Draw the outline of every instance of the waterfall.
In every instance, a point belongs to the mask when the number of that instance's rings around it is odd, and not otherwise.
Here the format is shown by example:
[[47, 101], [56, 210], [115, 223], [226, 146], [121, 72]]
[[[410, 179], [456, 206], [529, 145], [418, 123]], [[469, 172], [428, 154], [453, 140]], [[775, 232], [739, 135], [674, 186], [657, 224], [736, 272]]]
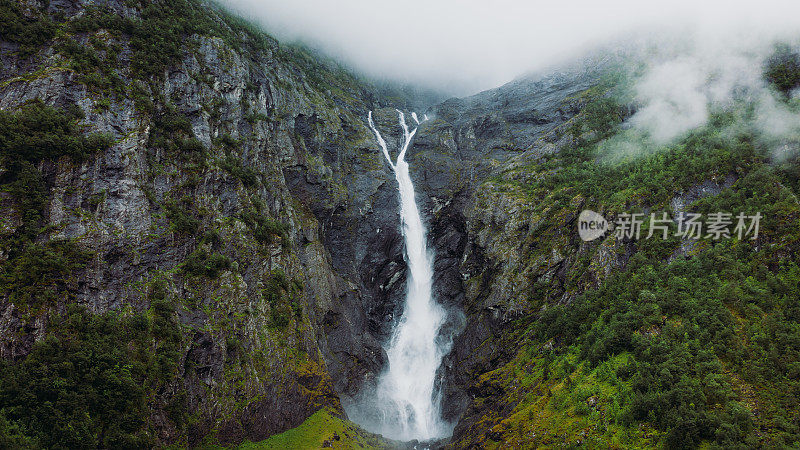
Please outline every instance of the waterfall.
[[[400, 215], [405, 246], [405, 258], [408, 269], [406, 298], [402, 315], [395, 328], [387, 345], [388, 366], [379, 378], [374, 396], [369, 399], [364, 399], [353, 419], [369, 430], [393, 439], [404, 440], [427, 440], [444, 437], [450, 434], [451, 428], [441, 419], [439, 397], [435, 388], [435, 376], [443, 357], [449, 349], [449, 344], [439, 344], [437, 338], [445, 317], [444, 309], [432, 298], [433, 257], [427, 248], [426, 233], [415, 199], [415, 193], [405, 156], [408, 147], [417, 130], [409, 130], [403, 112], [398, 110], [399, 123], [403, 130], [403, 142], [395, 163], [391, 159], [386, 143], [372, 120], [372, 112], [368, 116], [368, 122], [389, 164], [394, 171], [400, 196]], [[416, 114], [411, 114], [414, 121], [420, 123]]]

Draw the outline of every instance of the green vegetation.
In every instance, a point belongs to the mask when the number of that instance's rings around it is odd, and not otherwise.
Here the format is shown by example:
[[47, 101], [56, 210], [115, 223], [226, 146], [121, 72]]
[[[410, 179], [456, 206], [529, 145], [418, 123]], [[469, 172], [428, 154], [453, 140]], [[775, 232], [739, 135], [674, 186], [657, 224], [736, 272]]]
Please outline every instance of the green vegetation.
[[157, 0], [153, 1], [135, 0], [128, 3], [140, 10], [140, 18], [125, 18], [103, 7], [88, 8], [86, 14], [69, 22], [72, 32], [93, 33], [104, 29], [119, 37], [124, 36], [129, 39], [133, 54], [131, 58], [133, 76], [140, 79], [148, 79], [152, 77], [161, 77], [166, 69], [177, 62], [185, 55], [187, 38], [194, 35], [216, 36], [221, 38], [232, 47], [252, 52], [265, 51], [269, 46], [266, 36], [259, 30], [244, 20], [228, 14], [217, 7], [216, 13], [222, 20], [217, 20], [207, 12], [208, 5], [196, 0]]
[[[491, 187], [530, 202], [541, 221], [522, 240], [519, 273], [537, 274], [581, 208], [595, 209], [610, 217], [622, 212], [666, 211], [674, 216], [670, 200], [701, 182], [731, 180], [731, 186], [686, 206], [692, 211], [763, 213], [759, 241], [699, 241], [688, 255], [677, 255], [678, 238], [626, 241], [613, 249], [621, 265], [604, 277], [590, 265], [599, 250], [591, 244], [565, 243], [569, 272], [563, 286], [542, 276], [520, 300], [531, 313], [503, 337], [517, 350], [510, 362], [479, 376], [474, 406], [487, 410], [480, 433], [468, 436], [476, 447], [584, 445], [597, 448], [618, 447], [800, 447], [800, 207], [800, 165], [796, 157], [776, 162], [750, 125], [755, 113], [751, 104], [737, 104], [725, 111], [714, 111], [709, 123], [676, 143], [657, 147], [643, 133], [618, 127], [630, 109], [612, 91], [621, 80], [614, 78], [576, 100], [584, 104], [581, 116], [559, 131], [572, 135], [575, 144], [493, 178]], [[157, 445], [148, 418], [154, 403], [183, 434], [190, 419], [185, 389], [163, 399], [160, 390], [179, 373], [183, 335], [168, 293], [168, 279], [156, 279], [147, 289], [148, 310], [94, 315], [68, 302], [74, 278], [94, 256], [70, 240], [48, 240], [44, 218], [52, 181], [39, 168], [61, 158], [80, 164], [111, 145], [109, 136], [83, 134], [79, 108], [56, 109], [36, 99], [15, 111], [0, 111], [0, 190], [12, 200], [18, 227], [0, 238], [0, 295], [21, 308], [44, 309], [66, 299], [66, 312], [50, 315], [46, 334], [20, 362], [0, 361], [0, 448], [147, 447]], [[147, 149], [161, 161], [179, 161], [181, 184], [174, 198], [161, 205], [172, 230], [188, 243], [200, 240], [176, 274], [212, 280], [239, 266], [223, 253], [220, 233], [207, 229], [188, 189], [199, 184], [211, 154], [221, 148], [225, 156], [211, 162], [252, 190], [268, 180], [235, 155], [242, 143], [224, 132], [209, 149], [194, 135], [190, 118], [157, 94], [165, 71], [196, 51], [196, 36], [219, 37], [228, 49], [265, 52], [297, 69], [313, 101], [349, 103], [362, 94], [361, 87], [345, 70], [301, 47], [280, 48], [245, 22], [218, 11], [210, 15], [201, 0], [126, 0], [139, 13], [124, 17], [104, 7], [89, 6], [82, 15], [66, 19], [44, 13], [23, 14], [18, 1], [0, 0], [2, 40], [19, 45], [18, 55], [28, 58], [50, 42], [80, 83], [85, 84], [101, 109], [128, 98], [152, 121]], [[299, 427], [245, 448], [382, 448], [390, 444], [321, 409]], [[276, 269], [264, 277], [260, 293], [270, 312], [264, 333], [302, 341], [302, 284]], [[307, 355], [281, 341], [261, 343], [270, 351], [251, 355], [252, 343], [235, 334], [225, 334], [226, 365], [238, 369], [259, 358], [263, 374], [286, 355], [290, 371]], [[285, 250], [291, 245], [288, 226], [273, 218], [265, 205], [255, 199], [238, 216], [265, 252], [279, 240]], [[765, 65], [765, 79], [786, 96], [800, 86], [800, 55], [781, 45]], [[203, 106], [216, 128], [224, 116], [225, 101], [216, 99]], [[244, 326], [239, 311], [212, 324], [213, 331]], [[249, 124], [271, 119], [251, 109], [250, 96], [241, 101]], [[199, 292], [209, 317], [224, 314]], [[130, 44], [130, 73], [118, 60]], [[103, 193], [87, 200], [94, 208], [106, 198]], [[219, 52], [224, 64], [231, 61], [230, 53]], [[568, 305], [554, 301], [569, 293]], [[192, 74], [195, 79], [208, 81], [207, 74]]]
[[[167, 297], [166, 288], [166, 280], [157, 278], [152, 285], [149, 297], [151, 301], [150, 309], [151, 327], [151, 334], [156, 343], [154, 352], [150, 357], [150, 378], [157, 380], [164, 381], [171, 379], [176, 373], [180, 359], [180, 354], [182, 337], [180, 327], [176, 317], [174, 307]], [[179, 405], [173, 405], [172, 409], [176, 409]]]
[[266, 114], [258, 112], [248, 112], [245, 116], [245, 120], [252, 126], [259, 122], [264, 121], [262, 122], [267, 122], [271, 119]]
[[[194, 43], [192, 36], [212, 36], [221, 38], [229, 47], [252, 53], [266, 51], [275, 45], [262, 31], [240, 18], [227, 13], [221, 8], [194, 0], [159, 0], [153, 1], [135, 0], [126, 2], [126, 6], [139, 9], [139, 17], [124, 17], [105, 6], [87, 5], [83, 14], [66, 20], [60, 15], [52, 17], [34, 8], [32, 13], [23, 13], [19, 2], [12, 0], [0, 0], [0, 27], [3, 31], [2, 39], [19, 45], [18, 53], [24, 57], [34, 54], [44, 45], [55, 40], [55, 49], [67, 59], [67, 66], [78, 74], [78, 80], [86, 85], [93, 93], [103, 95], [98, 101], [98, 107], [107, 107], [110, 96], [125, 96], [129, 89], [116, 72], [117, 60], [121, 47], [113, 40], [129, 42], [132, 51], [130, 69], [132, 78], [148, 82], [152, 79], [162, 77], [166, 69], [180, 61], [188, 49], [186, 43]], [[129, 94], [137, 100], [137, 108], [146, 112], [151, 107], [137, 91], [141, 87], [132, 83]], [[109, 32], [111, 42], [97, 36], [100, 31]], [[215, 14], [209, 14], [209, 5], [214, 9]]]
[[[590, 202], [589, 207], [598, 207], [600, 201], [613, 212], [632, 212], [621, 208], [633, 200], [640, 205], [663, 206], [674, 194], [692, 186], [700, 180], [718, 180], [763, 160], [764, 155], [757, 155], [750, 130], [742, 129], [732, 135], [730, 126], [739, 120], [746, 120], [753, 112], [743, 107], [740, 111], [716, 113], [705, 127], [697, 130], [681, 142], [656, 151], [646, 138], [633, 131], [610, 133], [608, 138], [601, 140], [602, 134], [587, 142], [579, 140], [577, 145], [566, 148], [557, 154], [547, 156], [527, 168], [531, 181], [520, 186], [529, 196], [545, 198], [549, 196], [566, 202], [579, 194]], [[602, 108], [589, 108], [585, 120], [593, 123], [605, 122], [612, 132], [616, 127], [608, 124], [622, 122], [616, 108], [606, 106]], [[603, 98], [602, 105], [608, 105], [610, 100]], [[504, 177], [494, 180], [504, 184]]]
[[205, 276], [211, 279], [217, 278], [221, 272], [230, 269], [232, 264], [230, 258], [221, 254], [209, 252], [203, 249], [197, 249], [187, 258], [184, 264], [183, 269], [187, 274], [195, 276]]
[[0, 239], [0, 245], [9, 259], [0, 262], [0, 291], [8, 295], [19, 306], [26, 305], [36, 307], [50, 303], [56, 299], [65, 281], [76, 271], [83, 267], [91, 255], [69, 241], [36, 242], [36, 238], [43, 232], [43, 213], [49, 193], [49, 184], [37, 167], [40, 162], [67, 157], [76, 162], [80, 162], [110, 145], [110, 137], [102, 135], [83, 135], [77, 122], [83, 117], [77, 108], [64, 111], [46, 105], [39, 100], [35, 100], [14, 111], [0, 111], [0, 165], [6, 169], [0, 175], [0, 190], [9, 194], [15, 200], [15, 212], [19, 215], [20, 223], [13, 233]]
[[258, 187], [261, 173], [249, 166], [245, 166], [240, 159], [231, 153], [241, 147], [241, 141], [234, 138], [228, 133], [222, 133], [218, 138], [214, 139], [214, 145], [222, 149], [225, 155], [217, 164], [220, 168], [241, 181], [246, 188]]
[[[78, 43], [74, 38], [65, 37], [56, 44], [56, 49], [69, 60], [68, 66], [78, 74], [78, 80], [87, 86], [91, 92], [109, 97], [113, 95], [120, 97], [125, 96], [126, 90], [125, 84], [116, 72], [117, 60], [119, 48], [107, 46], [104, 42], [98, 39], [91, 39], [85, 44]], [[100, 56], [99, 50], [106, 56]]]
[[[260, 392], [250, 381], [252, 375], [285, 378], [304, 367], [299, 376], [321, 380], [318, 386], [302, 386], [313, 410], [335, 402], [323, 365], [311, 364], [306, 349], [308, 326], [300, 299], [302, 284], [275, 272], [267, 324], [254, 339], [246, 329], [251, 320], [262, 321], [248, 304], [233, 304], [224, 294], [237, 287], [215, 278], [239, 265], [224, 254], [230, 248], [251, 254], [253, 238], [244, 236], [224, 249], [220, 232], [208, 228], [218, 224], [226, 238], [231, 238], [231, 226], [242, 227], [228, 220], [208, 221], [196, 188], [209, 168], [210, 154], [223, 146], [224, 157], [211, 161], [251, 190], [262, 182], [262, 175], [240, 160], [240, 142], [225, 134], [209, 149], [193, 134], [192, 117], [178, 110], [162, 92], [165, 72], [186, 57], [199, 56], [197, 36], [221, 38], [211, 45], [225, 65], [233, 60], [234, 51], [243, 53], [245, 64], [253, 64], [252, 52], [269, 52], [274, 59], [287, 57], [277, 44], [245, 22], [199, 0], [153, 1], [124, 0], [127, 18], [105, 6], [81, 5], [81, 14], [67, 17], [56, 8], [26, 7], [15, 1], [0, 0], [1, 41], [20, 44], [18, 55], [56, 54], [35, 72], [14, 78], [14, 84], [61, 71], [86, 87], [96, 109], [128, 107], [132, 100], [138, 113], [136, 129], [122, 138], [127, 140], [148, 128], [146, 177], [174, 177], [180, 184], [165, 195], [148, 182], [139, 186], [156, 209], [164, 214], [176, 236], [165, 236], [190, 256], [181, 264], [122, 287], [133, 296], [118, 310], [97, 315], [76, 306], [69, 296], [85, 290], [77, 276], [95, 257], [73, 241], [47, 239], [58, 228], [46, 226], [47, 208], [52, 198], [53, 166], [90, 161], [112, 143], [109, 136], [85, 135], [79, 108], [56, 109], [36, 100], [15, 111], [0, 111], [0, 185], [5, 203], [13, 203], [10, 231], [0, 237], [0, 297], [14, 303], [16, 310], [42, 317], [46, 335], [19, 361], [0, 361], [0, 448], [146, 448], [164, 444], [160, 432], [175, 426], [177, 445], [185, 445], [192, 424], [207, 420], [209, 410], [187, 412], [187, 388], [174, 378], [196, 368], [187, 356], [185, 368], [178, 365], [185, 350], [182, 330], [203, 328], [226, 343], [226, 370], [238, 375], [208, 389], [208, 400], [232, 408], [224, 413], [234, 419]], [[264, 252], [273, 244], [290, 245], [288, 227], [270, 216], [268, 208], [256, 198], [240, 217]], [[189, 299], [175, 299], [201, 316], [202, 325], [179, 323], [167, 285], [188, 276]], [[70, 214], [75, 197], [95, 212], [106, 200], [107, 192], [79, 192], [79, 186], [65, 186], [65, 211]], [[372, 442], [349, 424], [330, 415], [333, 424], [341, 423], [342, 442]], [[212, 121], [221, 121], [226, 104], [221, 99], [208, 101]], [[162, 219], [143, 237], [149, 244], [165, 237]], [[126, 241], [121, 255], [148, 257], [136, 242]], [[30, 317], [24, 315], [19, 340], [30, 339]], [[250, 111], [244, 119], [252, 124], [269, 119], [264, 114]], [[128, 230], [113, 227], [107, 230], [123, 241]], [[234, 124], [213, 122], [213, 126], [233, 130]], [[218, 295], [203, 287], [218, 284]], [[75, 208], [82, 218], [91, 219], [88, 212]], [[327, 74], [321, 69], [318, 80], [325, 83]], [[249, 82], [250, 99], [258, 88]], [[206, 440], [213, 443], [216, 436], [212, 431]], [[242, 104], [249, 112], [252, 108], [246, 99]], [[205, 72], [194, 79], [211, 78]]]
[[221, 168], [236, 178], [242, 181], [242, 182], [245, 187], [257, 187], [259, 183], [259, 172], [252, 168], [243, 166], [240, 160], [234, 156], [228, 155], [219, 163], [220, 168]]
[[291, 322], [292, 318], [302, 319], [302, 308], [296, 301], [302, 289], [302, 284], [297, 280], [289, 281], [283, 271], [279, 270], [274, 270], [265, 278], [261, 292], [262, 298], [270, 305], [270, 325], [276, 328], [281, 328], [286, 326]]
[[785, 44], [783, 45], [778, 45], [771, 57], [767, 61], [765, 72], [765, 78], [771, 83], [780, 91], [787, 95], [794, 89], [800, 86], [800, 55]]
[[153, 127], [150, 133], [148, 147], [165, 150], [169, 155], [176, 156], [185, 161], [204, 163], [206, 156], [206, 149], [194, 134], [188, 117], [175, 109], [172, 105], [168, 104], [155, 116]]
[[69, 448], [145, 448], [154, 444], [147, 422], [147, 401], [150, 390], [167, 380], [177, 367], [177, 352], [180, 335], [172, 307], [163, 300], [156, 300], [150, 313], [119, 316], [109, 313], [95, 316], [79, 306], [71, 305], [63, 316], [54, 316], [46, 338], [36, 343], [30, 356], [15, 364], [5, 362], [0, 365], [0, 443], [9, 442], [22, 447]]
[[340, 418], [331, 411], [323, 409], [318, 411], [299, 426], [280, 434], [271, 437], [267, 440], [255, 443], [245, 443], [237, 448], [241, 450], [295, 449], [300, 450], [309, 450], [322, 448], [345, 449], [361, 448], [366, 449], [387, 449], [394, 448], [393, 442], [363, 430], [351, 422]]
[[272, 244], [276, 237], [281, 238], [281, 243], [286, 249], [290, 244], [288, 233], [288, 226], [273, 219], [268, 217], [264, 213], [267, 207], [255, 200], [253, 208], [244, 210], [240, 215], [241, 220], [252, 232], [255, 238], [258, 242], [268, 246]]
[[[483, 375], [480, 382], [504, 391], [514, 411], [503, 418], [484, 417], [491, 431], [486, 437], [470, 437], [491, 448], [503, 444], [556, 445], [562, 437], [591, 447], [748, 448], [763, 446], [779, 448], [800, 445], [800, 312], [796, 299], [800, 298], [800, 205], [797, 199], [797, 160], [772, 166], [769, 148], [759, 144], [750, 125], [753, 115], [749, 105], [737, 105], [727, 112], [714, 112], [710, 123], [676, 143], [656, 148], [646, 137], [616, 126], [622, 119], [613, 97], [598, 93], [570, 129], [580, 134], [594, 128], [604, 131], [520, 170], [516, 169], [492, 179], [492, 188], [527, 198], [544, 221], [528, 240], [528, 264], [538, 264], [542, 253], [560, 245], [555, 241], [574, 225], [564, 222], [585, 208], [603, 212], [607, 218], [622, 212], [666, 211], [674, 217], [671, 198], [706, 180], [731, 180], [731, 186], [686, 206], [688, 210], [706, 215], [717, 211], [763, 215], [758, 240], [700, 239], [688, 256], [675, 256], [680, 239], [641, 239], [619, 244], [631, 258], [594, 287], [588, 283], [590, 254], [577, 253], [572, 272], [563, 289], [583, 292], [567, 305], [550, 304], [535, 316], [520, 321], [508, 338], [518, 341], [520, 351], [507, 365]], [[539, 282], [530, 298], [533, 312], [562, 293], [551, 283]]]
[[46, 105], [39, 99], [27, 103], [16, 112], [0, 111], [0, 157], [5, 165], [12, 170], [23, 162], [35, 163], [44, 160], [53, 160], [63, 156], [68, 156], [79, 163], [98, 151], [107, 148], [110, 144], [110, 137], [96, 134], [85, 136], [81, 132], [77, 122], [83, 118], [82, 112], [76, 107], [63, 111]]
[[39, 14], [33, 17], [23, 14], [19, 2], [15, 0], [0, 0], [0, 30], [2, 30], [2, 40], [15, 43], [20, 46], [18, 53], [24, 57], [28, 56], [34, 53], [44, 44], [55, 36], [56, 27], [49, 17]]
[[141, 82], [134, 82], [130, 84], [129, 96], [134, 100], [134, 105], [137, 111], [147, 113], [152, 113], [154, 110], [154, 104], [153, 100]]
[[21, 307], [26, 305], [35, 308], [45, 305], [51, 305], [58, 299], [65, 283], [74, 273], [85, 267], [86, 263], [91, 257], [91, 253], [81, 250], [77, 245], [70, 241], [60, 240], [55, 240], [44, 243], [28, 243], [22, 248], [15, 249], [14, 255], [0, 265], [0, 284], [4, 293], [8, 296], [8, 300]]
[[178, 233], [188, 235], [195, 235], [198, 231], [201, 225], [201, 220], [196, 217], [192, 212], [194, 208], [193, 200], [189, 197], [185, 197], [178, 201], [167, 201], [164, 206], [167, 218], [169, 219], [172, 230]]
[[[693, 447], [708, 439], [727, 449], [743, 444], [755, 446], [751, 412], [736, 399], [727, 370], [733, 370], [758, 389], [761, 396], [776, 408], [769, 425], [778, 445], [791, 445], [798, 437], [796, 412], [800, 385], [789, 376], [800, 361], [800, 326], [795, 318], [785, 316], [784, 310], [795, 311], [800, 269], [792, 262], [783, 263], [774, 273], [759, 268], [762, 262], [752, 259], [747, 248], [721, 244], [691, 259], [659, 264], [637, 255], [625, 270], [609, 278], [600, 289], [587, 292], [568, 307], [557, 306], [548, 309], [535, 328], [540, 340], [559, 338], [569, 350], [573, 346], [586, 371], [620, 354], [631, 354], [630, 363], [616, 375], [630, 384], [629, 401], [614, 417], [606, 415], [605, 420], [627, 424], [648, 422], [667, 433], [665, 443], [671, 447]], [[775, 299], [772, 305], [763, 305], [766, 299]]]

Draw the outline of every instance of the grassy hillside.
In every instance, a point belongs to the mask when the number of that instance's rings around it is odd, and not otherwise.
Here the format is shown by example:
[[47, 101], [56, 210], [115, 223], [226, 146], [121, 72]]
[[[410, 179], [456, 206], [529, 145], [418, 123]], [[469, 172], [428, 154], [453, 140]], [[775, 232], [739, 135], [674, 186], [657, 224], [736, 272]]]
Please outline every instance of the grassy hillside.
[[320, 410], [309, 418], [301, 425], [285, 432], [271, 437], [267, 440], [255, 443], [245, 443], [238, 447], [239, 450], [280, 450], [290, 448], [300, 450], [309, 450], [325, 448], [342, 449], [353, 449], [357, 448], [370, 449], [387, 449], [396, 448], [397, 443], [393, 443], [377, 435], [364, 431], [353, 423], [338, 417], [327, 410]]

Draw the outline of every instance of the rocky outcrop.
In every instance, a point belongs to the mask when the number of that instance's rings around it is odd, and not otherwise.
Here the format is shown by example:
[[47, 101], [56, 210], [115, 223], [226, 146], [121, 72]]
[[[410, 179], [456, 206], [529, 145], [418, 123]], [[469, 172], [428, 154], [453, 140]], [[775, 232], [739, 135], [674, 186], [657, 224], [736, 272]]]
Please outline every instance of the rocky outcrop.
[[[458, 422], [467, 408], [478, 376], [512, 355], [514, 350], [502, 339], [507, 323], [525, 312], [532, 280], [527, 258], [532, 247], [530, 238], [547, 213], [534, 213], [535, 204], [486, 180], [503, 174], [510, 168], [524, 166], [542, 155], [568, 144], [560, 131], [580, 109], [580, 102], [574, 98], [594, 84], [600, 66], [592, 65], [542, 77], [536, 76], [520, 79], [499, 88], [462, 99], [451, 99], [432, 107], [427, 113], [432, 120], [421, 125], [410, 152], [411, 173], [429, 219], [432, 247], [436, 253], [435, 272], [435, 290], [438, 300], [450, 308], [449, 322], [442, 332], [453, 339], [453, 346], [441, 369], [444, 417], [448, 420]], [[566, 263], [563, 257], [553, 254], [549, 263], [551, 277], [558, 273], [563, 279]], [[459, 421], [456, 432], [467, 427]]]

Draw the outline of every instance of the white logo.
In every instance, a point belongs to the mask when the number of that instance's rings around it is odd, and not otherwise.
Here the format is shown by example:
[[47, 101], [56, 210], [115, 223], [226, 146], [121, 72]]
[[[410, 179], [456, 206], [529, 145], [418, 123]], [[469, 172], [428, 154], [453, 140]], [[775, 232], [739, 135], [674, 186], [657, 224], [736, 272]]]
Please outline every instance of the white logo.
[[[760, 212], [750, 215], [743, 213], [735, 214], [728, 212], [716, 212], [707, 214], [707, 220], [703, 222], [701, 213], [690, 213], [680, 212], [673, 218], [666, 212], [661, 212], [660, 217], [654, 212], [648, 215], [644, 213], [620, 213], [616, 215], [613, 224], [609, 224], [603, 216], [591, 210], [583, 210], [578, 217], [578, 229], [581, 239], [585, 241], [592, 241], [602, 236], [608, 231], [614, 231], [614, 235], [620, 239], [639, 240], [642, 235], [643, 227], [647, 233], [644, 239], [650, 239], [660, 234], [662, 239], [666, 240], [670, 235], [687, 239], [710, 239], [715, 240], [736, 238], [740, 240], [757, 240], [760, 228], [760, 219], [764, 217]], [[677, 230], [673, 235], [672, 230], [677, 224]], [[735, 224], [733, 231], [730, 227]]]
[[609, 228], [608, 223], [604, 217], [598, 213], [591, 210], [583, 210], [578, 217], [578, 231], [582, 240], [587, 241], [591, 241], [596, 239], [603, 235]]

